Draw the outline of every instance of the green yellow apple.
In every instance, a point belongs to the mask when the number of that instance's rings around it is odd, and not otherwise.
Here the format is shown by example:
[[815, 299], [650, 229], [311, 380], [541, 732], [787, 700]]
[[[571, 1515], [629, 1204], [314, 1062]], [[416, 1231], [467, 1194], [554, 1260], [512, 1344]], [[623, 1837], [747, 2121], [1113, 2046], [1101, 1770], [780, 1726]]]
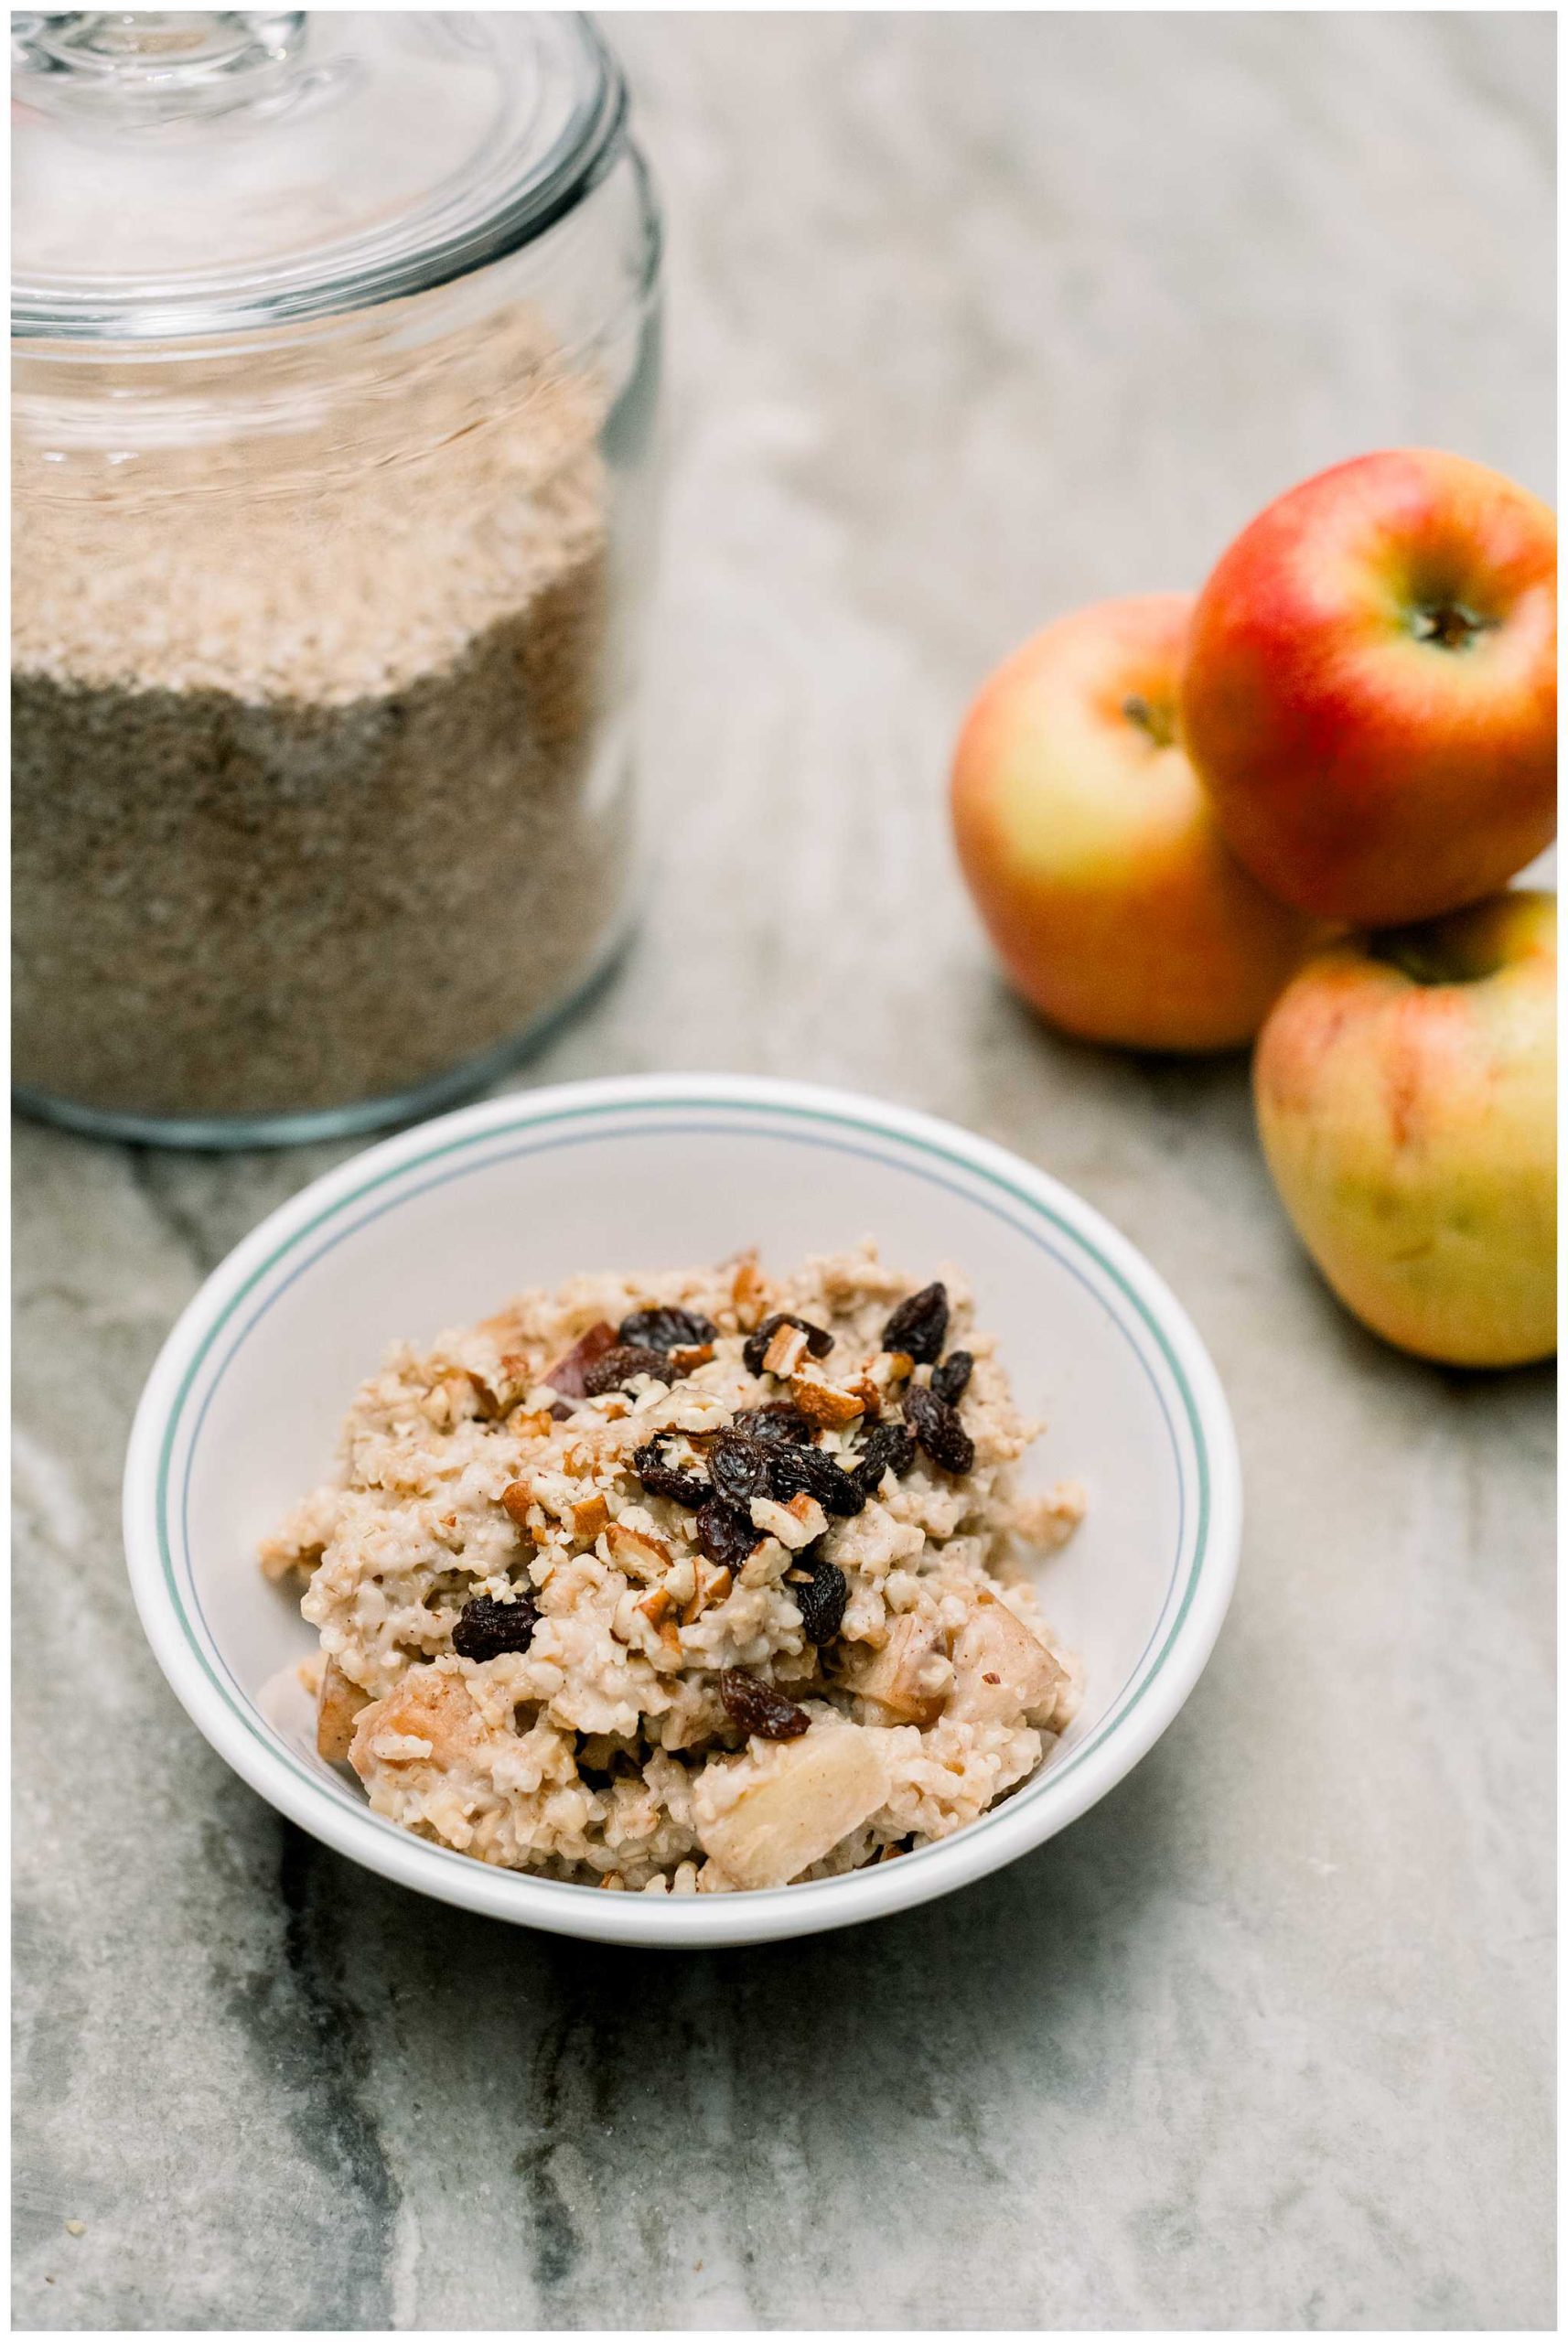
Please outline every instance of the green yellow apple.
[[1090, 1040], [1158, 1050], [1208, 1051], [1246, 1044], [1319, 927], [1263, 893], [1226, 848], [1177, 735], [1176, 698], [1192, 597], [1155, 593], [1103, 602], [1048, 625], [989, 677], [970, 711], [954, 754], [950, 803], [957, 847], [969, 887], [995, 949], [1016, 989], [1054, 1025]]
[[1228, 842], [1261, 885], [1308, 911], [1365, 928], [1422, 919], [1487, 896], [1536, 855], [1554, 835], [1556, 748], [1556, 529], [1550, 509], [1498, 472], [1448, 453], [1410, 448], [1371, 454], [1317, 475], [1269, 505], [1228, 549], [1198, 596], [1182, 693], [1182, 733]]
[[1547, 1357], [1555, 1350], [1555, 897], [1519, 889], [1422, 925], [1338, 942], [1309, 961], [1288, 984], [1264, 1024], [1254, 1058], [1254, 1092], [1262, 1149], [1284, 1207], [1305, 1248], [1347, 1307], [1388, 1341], [1425, 1358], [1469, 1367], [1505, 1367]]

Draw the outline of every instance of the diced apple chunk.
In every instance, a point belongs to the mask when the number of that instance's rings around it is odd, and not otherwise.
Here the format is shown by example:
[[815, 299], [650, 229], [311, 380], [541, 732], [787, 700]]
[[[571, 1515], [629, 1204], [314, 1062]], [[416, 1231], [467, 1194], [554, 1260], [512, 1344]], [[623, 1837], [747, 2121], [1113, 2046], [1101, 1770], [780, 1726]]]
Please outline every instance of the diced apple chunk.
[[713, 1812], [714, 1796], [703, 1797], [705, 1782], [700, 1779], [693, 1800], [700, 1843], [742, 1889], [779, 1886], [799, 1876], [886, 1802], [890, 1789], [886, 1763], [874, 1738], [855, 1725], [818, 1724], [802, 1737], [770, 1751], [763, 1770], [722, 1810]]
[[319, 1755], [328, 1762], [338, 1763], [347, 1760], [360, 1713], [371, 1703], [371, 1696], [348, 1678], [330, 1656], [323, 1665], [317, 1711], [317, 1743]]
[[964, 1721], [985, 1721], [1023, 1714], [1034, 1724], [1047, 1725], [1068, 1677], [1050, 1653], [1004, 1603], [983, 1595], [961, 1632], [953, 1653], [954, 1690], [947, 1713]]
[[413, 1669], [392, 1692], [360, 1711], [349, 1758], [363, 1779], [380, 1764], [404, 1761], [417, 1754], [442, 1768], [451, 1765], [483, 1735], [483, 1724], [462, 1677], [426, 1665]]
[[876, 1651], [848, 1659], [842, 1681], [861, 1698], [875, 1703], [891, 1722], [928, 1725], [941, 1713], [951, 1688], [952, 1668], [947, 1655], [945, 1636], [938, 1623], [910, 1615], [897, 1618], [886, 1644]]

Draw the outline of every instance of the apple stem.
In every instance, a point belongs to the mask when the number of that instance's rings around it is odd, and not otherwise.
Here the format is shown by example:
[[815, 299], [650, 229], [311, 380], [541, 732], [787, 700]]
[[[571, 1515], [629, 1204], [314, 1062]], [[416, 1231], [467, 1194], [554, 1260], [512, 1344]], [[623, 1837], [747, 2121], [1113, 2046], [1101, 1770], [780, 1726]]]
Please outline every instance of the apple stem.
[[1455, 605], [1444, 604], [1421, 610], [1416, 613], [1414, 630], [1417, 639], [1433, 643], [1446, 650], [1463, 649], [1490, 623]]

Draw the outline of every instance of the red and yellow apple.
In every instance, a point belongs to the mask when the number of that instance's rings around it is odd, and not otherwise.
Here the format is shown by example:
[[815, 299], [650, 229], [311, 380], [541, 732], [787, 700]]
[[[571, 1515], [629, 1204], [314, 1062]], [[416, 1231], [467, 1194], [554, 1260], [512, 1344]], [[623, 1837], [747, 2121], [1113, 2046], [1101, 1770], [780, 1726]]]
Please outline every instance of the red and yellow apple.
[[1192, 597], [1163, 593], [1107, 601], [1048, 625], [990, 676], [970, 711], [954, 754], [951, 803], [958, 852], [969, 886], [993, 944], [1017, 990], [1053, 1024], [1087, 1039], [1152, 1049], [1200, 1051], [1245, 1044], [1319, 928], [1260, 890], [1225, 846], [1176, 734], [1176, 696]]
[[1312, 478], [1267, 507], [1230, 546], [1198, 596], [1182, 693], [1181, 732], [1230, 845], [1259, 882], [1283, 899], [1329, 919], [1374, 927], [1423, 919], [1483, 897], [1524, 866], [1555, 834], [1556, 525], [1550, 509], [1500, 474], [1454, 455], [1414, 448], [1371, 454]]
[[1283, 1205], [1305, 1248], [1348, 1309], [1388, 1341], [1426, 1358], [1463, 1366], [1504, 1367], [1547, 1357], [1555, 1349], [1555, 897], [1519, 889], [1423, 925], [1338, 942], [1307, 962], [1287, 986], [1264, 1024], [1254, 1059], [1254, 1090], [1262, 1146]]

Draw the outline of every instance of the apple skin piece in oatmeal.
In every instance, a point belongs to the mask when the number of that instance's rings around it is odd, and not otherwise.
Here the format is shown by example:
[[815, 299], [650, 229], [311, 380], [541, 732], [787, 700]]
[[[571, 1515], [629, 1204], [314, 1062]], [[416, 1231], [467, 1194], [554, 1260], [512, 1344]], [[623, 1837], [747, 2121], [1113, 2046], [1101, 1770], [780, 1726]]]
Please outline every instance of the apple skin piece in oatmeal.
[[867, 1244], [772, 1279], [749, 1257], [713, 1269], [579, 1277], [420, 1349], [402, 1344], [356, 1397], [344, 1427], [338, 1478], [304, 1500], [260, 1556], [270, 1575], [306, 1579], [301, 1608], [321, 1638], [312, 1674], [320, 1754], [353, 1766], [375, 1810], [423, 1837], [489, 1863], [579, 1885], [641, 1892], [732, 1892], [832, 1876], [942, 1838], [973, 1821], [1039, 1769], [1079, 1705], [1079, 1671], [1040, 1620], [1023, 1558], [1070, 1535], [1084, 1501], [1072, 1483], [1028, 1499], [1015, 1493], [1012, 1469], [1040, 1429], [1015, 1412], [1005, 1375], [955, 1274], [916, 1289]]

